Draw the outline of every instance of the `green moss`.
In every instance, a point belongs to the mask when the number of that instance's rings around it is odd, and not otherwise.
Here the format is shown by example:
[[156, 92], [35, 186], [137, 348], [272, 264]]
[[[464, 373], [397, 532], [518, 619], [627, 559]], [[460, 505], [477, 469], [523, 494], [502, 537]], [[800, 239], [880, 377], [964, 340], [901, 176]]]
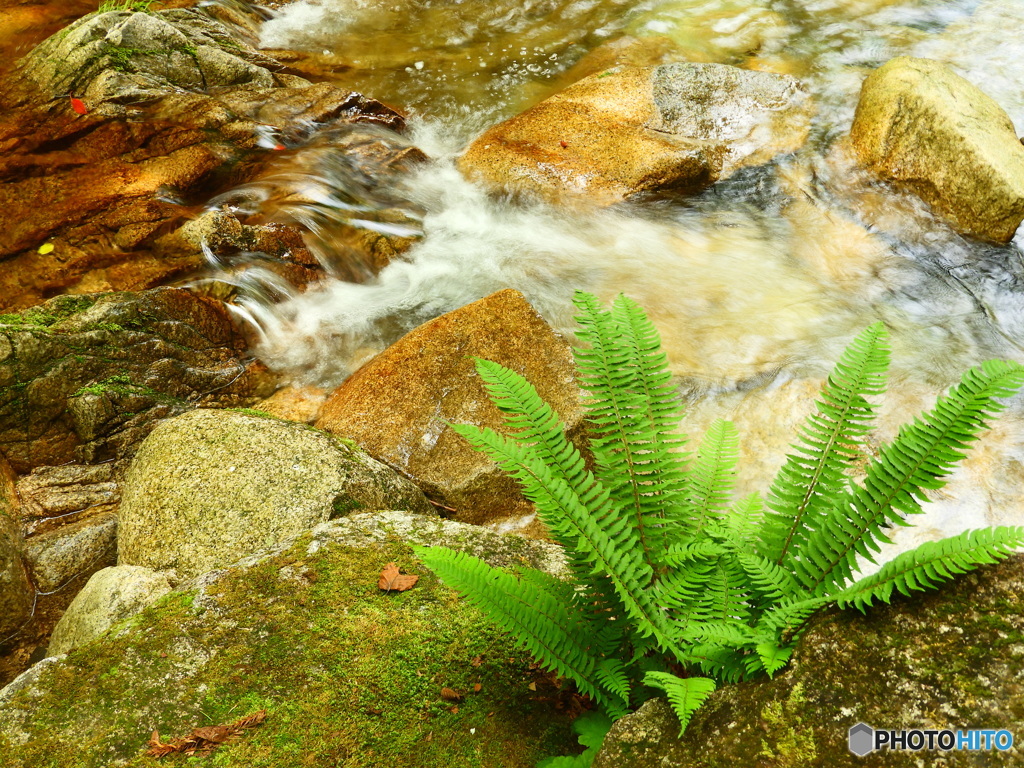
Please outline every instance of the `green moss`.
[[0, 325], [32, 326], [49, 327], [73, 315], [90, 308], [96, 302], [96, 297], [85, 295], [66, 295], [54, 298], [39, 306], [30, 308], [20, 312], [0, 315]]
[[70, 397], [78, 397], [86, 395], [137, 395], [153, 397], [161, 399], [168, 399], [177, 401], [178, 399], [164, 394], [143, 385], [134, 384], [128, 374], [117, 374], [98, 382], [81, 387]]
[[762, 749], [759, 755], [771, 761], [771, 765], [781, 768], [798, 768], [811, 764], [818, 755], [812, 727], [805, 723], [800, 713], [807, 700], [803, 693], [803, 686], [798, 683], [793, 688], [785, 701], [779, 700], [768, 702], [762, 710], [761, 717], [769, 735], [769, 739], [762, 739]]
[[[128, 757], [128, 766], [181, 766], [199, 764], [253, 768], [420, 766], [533, 766], [541, 756], [574, 750], [568, 719], [554, 707], [557, 690], [541, 694], [528, 689], [535, 676], [528, 659], [413, 559], [410, 548], [394, 542], [369, 551], [332, 545], [308, 556], [308, 538], [284, 554], [213, 584], [204, 596], [173, 593], [135, 619], [130, 628], [70, 654], [66, 662], [43, 672], [48, 691], [39, 698], [15, 697], [13, 704], [31, 710], [31, 737], [25, 745], [0, 744], [13, 766], [63, 768], [72, 749], [76, 768], [106, 768], [115, 757]], [[260, 709], [268, 710], [267, 721], [201, 762], [180, 754], [161, 760], [137, 755], [155, 727], [164, 739], [185, 735], [194, 727], [229, 722]], [[376, 585], [378, 573], [390, 561], [422, 577], [415, 587], [403, 593], [382, 593]], [[457, 704], [440, 697], [443, 686], [464, 694]], [[197, 647], [214, 652], [204, 663]]]

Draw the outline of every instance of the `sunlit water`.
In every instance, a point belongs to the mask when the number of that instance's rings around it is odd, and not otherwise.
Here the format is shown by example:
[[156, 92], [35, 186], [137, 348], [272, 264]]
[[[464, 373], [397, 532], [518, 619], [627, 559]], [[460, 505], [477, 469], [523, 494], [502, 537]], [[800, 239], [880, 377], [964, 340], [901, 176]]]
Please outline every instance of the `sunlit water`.
[[[333, 385], [402, 333], [438, 315], [505, 287], [518, 288], [557, 329], [572, 334], [572, 290], [586, 289], [609, 299], [622, 291], [643, 305], [658, 325], [691, 412], [685, 428], [697, 436], [713, 417], [733, 418], [746, 438], [739, 486], [745, 490], [765, 487], [808, 409], [821, 378], [854, 334], [879, 319], [891, 330], [895, 363], [879, 429], [883, 438], [958, 379], [962, 370], [991, 356], [1024, 360], [1024, 265], [1019, 240], [1007, 246], [986, 245], [955, 235], [916, 199], [887, 188], [857, 169], [843, 146], [865, 73], [897, 54], [943, 59], [1000, 103], [1019, 127], [1024, 126], [1024, 99], [1019, 62], [1024, 60], [1024, 4], [1017, 2], [949, 2], [689, 0], [638, 3], [611, 0], [462, 2], [346, 0], [300, 0], [263, 27], [264, 46], [301, 48], [322, 58], [338, 82], [412, 111], [410, 139], [433, 159], [416, 172], [388, 183], [384, 203], [369, 192], [358, 197], [368, 209], [400, 210], [421, 238], [408, 254], [365, 283], [335, 280], [281, 301], [286, 285], [242, 295], [243, 314], [259, 329], [263, 359], [298, 380]], [[669, 36], [687, 58], [786, 71], [803, 79], [819, 107], [811, 140], [803, 151], [763, 167], [748, 170], [690, 200], [623, 205], [598, 211], [524, 205], [494, 198], [462, 179], [452, 161], [476, 134], [566, 85], [566, 73], [589, 50], [624, 34]], [[1024, 421], [1016, 404], [987, 445], [957, 476], [913, 532], [900, 534], [900, 545], [989, 523], [1024, 522], [1019, 486], [1024, 477]], [[317, 173], [317, 215], [379, 222], [381, 217], [330, 204], [352, 181], [327, 169]], [[322, 260], [330, 263], [330, 240], [318, 238]]]

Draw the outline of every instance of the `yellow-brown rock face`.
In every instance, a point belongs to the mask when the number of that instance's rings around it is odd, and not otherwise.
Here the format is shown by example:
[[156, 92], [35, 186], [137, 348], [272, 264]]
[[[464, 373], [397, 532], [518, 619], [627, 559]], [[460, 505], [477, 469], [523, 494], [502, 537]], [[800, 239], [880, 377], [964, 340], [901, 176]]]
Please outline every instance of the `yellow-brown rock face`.
[[400, 470], [436, 501], [455, 510], [457, 520], [476, 523], [529, 512], [530, 505], [520, 493], [517, 484], [449, 427], [451, 423], [467, 423], [503, 430], [503, 417], [490, 402], [474, 367], [473, 357], [493, 360], [524, 375], [572, 428], [580, 425], [581, 415], [569, 344], [556, 334], [516, 290], [504, 290], [437, 318], [410, 332], [349, 378], [329, 399], [316, 426], [357, 442], [374, 457]]

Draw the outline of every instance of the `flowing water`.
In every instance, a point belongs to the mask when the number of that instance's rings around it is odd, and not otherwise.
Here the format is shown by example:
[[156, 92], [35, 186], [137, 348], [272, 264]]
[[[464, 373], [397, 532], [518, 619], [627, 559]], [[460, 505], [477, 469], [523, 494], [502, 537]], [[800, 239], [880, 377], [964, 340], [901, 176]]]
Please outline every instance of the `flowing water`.
[[[367, 358], [421, 322], [507, 286], [519, 289], [556, 328], [571, 334], [571, 294], [578, 287], [609, 298], [622, 291], [643, 305], [660, 328], [670, 360], [691, 407], [686, 429], [696, 435], [715, 417], [735, 419], [744, 440], [741, 488], [765, 488], [831, 363], [859, 329], [882, 319], [893, 334], [894, 366], [879, 425], [884, 438], [982, 359], [1004, 357], [1024, 361], [1024, 236], [1003, 247], [958, 237], [914, 198], [880, 184], [855, 167], [844, 143], [864, 75], [896, 54], [943, 59], [993, 97], [1022, 129], [1024, 101], [1019, 62], [1024, 59], [1024, 5], [1016, 0], [917, 2], [874, 0], [410, 0], [299, 0], [264, 25], [263, 46], [302, 49], [336, 82], [411, 111], [411, 140], [432, 158], [418, 170], [375, 191], [325, 158], [310, 165], [313, 148], [294, 148], [251, 205], [304, 188], [303, 203], [284, 216], [310, 226], [321, 260], [331, 266], [331, 240], [323, 222], [333, 219], [379, 231], [390, 225], [419, 238], [409, 254], [362, 283], [333, 278], [301, 295], [282, 285], [243, 285], [242, 312], [259, 330], [264, 360], [298, 380], [335, 385]], [[573, 66], [589, 52], [626, 34], [669, 37], [688, 60], [720, 62], [790, 73], [804, 81], [818, 105], [810, 141], [799, 153], [738, 174], [692, 199], [620, 205], [595, 212], [497, 199], [461, 178], [452, 161], [476, 134], [571, 83]], [[985, 524], [1024, 521], [1019, 489], [1024, 476], [1024, 409], [1016, 402], [989, 441], [957, 475], [913, 533], [900, 532], [899, 546]]]

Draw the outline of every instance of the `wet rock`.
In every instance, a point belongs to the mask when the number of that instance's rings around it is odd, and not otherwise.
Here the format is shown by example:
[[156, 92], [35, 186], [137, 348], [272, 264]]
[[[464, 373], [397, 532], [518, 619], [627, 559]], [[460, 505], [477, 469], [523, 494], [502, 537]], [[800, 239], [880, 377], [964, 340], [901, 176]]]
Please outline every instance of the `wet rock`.
[[123, 565], [114, 567], [107, 567], [96, 572], [76, 596], [54, 629], [47, 652], [47, 656], [56, 656], [81, 646], [97, 638], [118, 622], [136, 614], [172, 589], [172, 585], [166, 575], [140, 566]]
[[[245, 83], [265, 88], [276, 84], [272, 70], [278, 66], [275, 61], [232, 37], [230, 30], [197, 10], [172, 10], [157, 12], [114, 11], [86, 16], [40, 44], [26, 60], [22, 73], [38, 86], [45, 98], [55, 98], [73, 92], [85, 99], [95, 109], [102, 109], [108, 102], [114, 105], [160, 96], [174, 88], [197, 90]], [[123, 112], [113, 105], [111, 112]]]
[[491, 360], [511, 368], [528, 378], [568, 425], [572, 435], [581, 429], [582, 414], [569, 345], [544, 321], [516, 290], [504, 290], [433, 320], [410, 332], [352, 375], [329, 399], [316, 426], [355, 441], [374, 457], [393, 466], [414, 481], [432, 499], [454, 510], [456, 520], [476, 523], [530, 512], [531, 506], [520, 493], [517, 484], [449, 428], [451, 423], [468, 423], [499, 429], [504, 419], [489, 400], [474, 368], [473, 357]]
[[[592, 768], [635, 768], [665, 765], [691, 768], [726, 765], [747, 766], [785, 765], [828, 768], [847, 765], [917, 766], [928, 753], [948, 766], [977, 766], [978, 752], [883, 752], [856, 759], [848, 750], [848, 729], [859, 722], [886, 729], [1006, 729], [1019, 734], [1024, 722], [1019, 703], [1024, 681], [1024, 647], [1020, 644], [1024, 622], [1024, 557], [1018, 555], [1006, 562], [957, 579], [938, 592], [894, 599], [892, 605], [872, 608], [866, 616], [853, 611], [831, 611], [813, 620], [796, 648], [791, 663], [773, 679], [726, 686], [710, 696], [680, 739], [678, 723], [662, 700], [655, 700], [613, 726]], [[1018, 747], [1006, 752], [991, 750], [985, 756], [985, 765], [1019, 765]]]
[[22, 535], [18, 499], [15, 489], [15, 476], [9, 464], [0, 453], [0, 638], [16, 629], [30, 616], [33, 602], [33, 590], [28, 578], [28, 573], [22, 562]]
[[582, 198], [606, 205], [643, 193], [668, 191], [695, 192], [745, 166], [763, 163], [778, 155], [801, 147], [810, 126], [805, 92], [799, 82], [789, 76], [743, 70], [726, 65], [677, 63], [645, 68], [618, 67], [586, 78], [523, 113], [484, 132], [460, 158], [459, 168], [470, 178], [498, 189], [535, 195], [552, 200]]
[[86, 518], [45, 533], [34, 536], [26, 540], [24, 548], [24, 560], [30, 571], [35, 588], [40, 592], [47, 593], [54, 592], [77, 577], [84, 577], [116, 563], [116, 545], [117, 515], [111, 512], [91, 515]]
[[[366, 514], [329, 522], [291, 542], [184, 585], [136, 617], [68, 655], [45, 660], [0, 692], [0, 750], [14, 764], [35, 765], [55, 754], [73, 753], [76, 768], [110, 768], [136, 758], [154, 728], [165, 740], [187, 734], [199, 724], [229, 722], [266, 707], [267, 721], [214, 758], [240, 767], [266, 758], [268, 743], [292, 745], [275, 765], [294, 765], [294, 754], [312, 754], [320, 764], [341, 760], [362, 765], [408, 765], [412, 753], [417, 764], [434, 766], [491, 765], [532, 768], [541, 756], [573, 750], [568, 713], [556, 707], [558, 691], [542, 673], [532, 670], [504, 633], [491, 629], [482, 616], [415, 561], [407, 543], [430, 543], [435, 529], [416, 535], [422, 517]], [[434, 520], [445, 540], [470, 551], [492, 551], [496, 539], [508, 539], [496, 561], [535, 562], [555, 546], [495, 535], [477, 528]], [[407, 592], [384, 594], [377, 588], [378, 573], [390, 561], [421, 579]], [[444, 686], [464, 694], [457, 707], [440, 696]], [[393, 531], [410, 531], [398, 540]]]
[[123, 486], [118, 535], [118, 564], [176, 570], [183, 579], [229, 564], [268, 545], [281, 541], [330, 518], [362, 509], [404, 509], [426, 514], [434, 513], [422, 494], [405, 479], [365, 454], [313, 429], [281, 420], [236, 412], [198, 410], [159, 425], [140, 448], [127, 474]]
[[[323, 83], [315, 84], [275, 71], [280, 65], [249, 46], [246, 36], [193, 9], [152, 13], [114, 12], [86, 17], [36, 48], [0, 95], [0, 202], [12, 224], [0, 233], [0, 308], [29, 307], [57, 294], [144, 289], [195, 273], [207, 264], [203, 249], [175, 232], [194, 212], [185, 206], [200, 204], [219, 192], [254, 178], [278, 149], [308, 142], [311, 125], [371, 124], [399, 130], [405, 125], [402, 116], [379, 102]], [[265, 259], [306, 283], [321, 274], [317, 266], [297, 253], [294, 233], [266, 246]], [[149, 35], [156, 49], [123, 46], [123, 39]], [[70, 88], [84, 103], [85, 114], [77, 114], [67, 96]], [[399, 140], [398, 153], [409, 144]], [[185, 37], [184, 49], [173, 48]]]
[[1024, 151], [1010, 118], [991, 98], [943, 64], [926, 59], [899, 57], [888, 62], [865, 78], [850, 135], [860, 161], [884, 178], [909, 186], [960, 232], [999, 242], [1009, 242], [1024, 217]]
[[77, 462], [93, 463], [129, 457], [157, 420], [199, 406], [238, 406], [251, 404], [273, 391], [274, 384], [263, 366], [244, 357], [245, 342], [235, 329], [222, 304], [181, 289], [160, 288], [149, 292], [59, 297], [21, 314], [1, 316], [0, 344], [0, 442], [15, 469], [23, 473], [40, 466]]
[[115, 463], [109, 463], [94, 465], [81, 465], [75, 464], [52, 467], [38, 467], [17, 481], [17, 492], [22, 503], [21, 520], [27, 535], [40, 534], [71, 522], [76, 522], [86, 516], [116, 510], [120, 497], [119, 484], [115, 476]]
[[318, 387], [304, 386], [302, 387], [286, 387], [276, 392], [270, 397], [255, 405], [254, 408], [279, 418], [302, 423], [312, 424], [316, 422], [320, 415], [324, 404], [329, 394], [327, 390]]

